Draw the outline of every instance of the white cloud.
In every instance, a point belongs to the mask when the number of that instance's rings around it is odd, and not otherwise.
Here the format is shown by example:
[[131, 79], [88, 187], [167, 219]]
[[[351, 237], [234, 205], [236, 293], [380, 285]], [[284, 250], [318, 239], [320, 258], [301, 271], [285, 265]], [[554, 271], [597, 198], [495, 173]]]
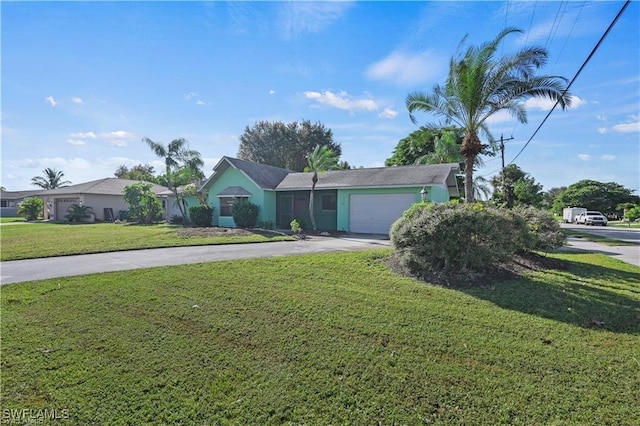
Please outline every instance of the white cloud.
[[73, 97], [73, 99], [72, 99], [75, 104], [83, 104], [83, 100], [81, 98], [77, 97]]
[[51, 106], [51, 107], [55, 107], [58, 103], [54, 98], [53, 96], [49, 96], [45, 98], [46, 102], [47, 100]]
[[269, 89], [269, 95], [274, 95], [276, 93], [275, 90], [271, 89], [270, 91]]
[[578, 158], [583, 161], [589, 161], [591, 159], [590, 155], [586, 154], [578, 154]]
[[87, 133], [81, 132], [76, 132], [78, 133], [73, 133], [69, 134], [70, 139], [71, 138], [88, 139], [94, 139], [96, 138], [96, 134], [93, 132], [85, 132]]
[[198, 97], [198, 94], [195, 92], [189, 92], [182, 96], [185, 101], [191, 100], [193, 98]]
[[391, 119], [395, 118], [398, 114], [399, 113], [395, 110], [391, 108], [387, 107], [388, 108], [384, 108], [383, 110], [378, 116], [382, 118], [386, 118]]
[[635, 121], [637, 122], [633, 122], [618, 124], [617, 124], [611, 127], [614, 132], [621, 133], [635, 133], [640, 132], [640, 121]]
[[601, 156], [601, 159], [608, 161], [611, 161], [616, 159], [616, 156], [612, 155], [606, 155], [606, 154]]
[[196, 103], [196, 104], [201, 106], [206, 105], [207, 105], [204, 101], [198, 100]]
[[76, 146], [82, 146], [86, 145], [86, 142], [82, 140], [72, 139], [68, 139], [67, 142], [68, 143], [71, 145]]
[[437, 79], [444, 71], [446, 66], [446, 59], [431, 52], [409, 53], [395, 51], [385, 58], [370, 65], [365, 72], [366, 77], [373, 80], [386, 80], [402, 86], [409, 86], [423, 83]]
[[602, 114], [597, 114], [596, 117], [597, 120], [600, 121], [607, 121], [607, 119], [606, 115]]
[[608, 129], [605, 127], [599, 127], [597, 130], [599, 134], [603, 134], [607, 133]]
[[111, 132], [99, 134], [102, 139], [105, 139], [110, 146], [119, 147], [125, 147], [128, 145], [128, 141], [137, 138], [134, 134], [124, 131], [115, 131]]
[[[528, 98], [524, 103], [525, 109], [536, 109], [544, 111], [549, 111], [555, 105], [556, 101], [551, 100], [547, 98]], [[586, 104], [587, 102], [583, 99], [577, 96], [571, 96], [571, 105], [568, 109], [574, 109]]]
[[342, 91], [337, 94], [330, 91], [317, 92], [313, 91], [307, 91], [303, 93], [307, 99], [313, 100], [319, 104], [329, 106], [340, 109], [347, 110], [351, 112], [358, 110], [374, 111], [378, 109], [378, 106], [374, 100], [369, 98], [367, 99], [355, 99], [346, 92]]
[[514, 119], [508, 111], [504, 110], [500, 110], [489, 117], [485, 122], [488, 124], [495, 124], [508, 122]]
[[35, 167], [39, 168], [44, 167], [49, 167], [64, 171], [75, 169], [92, 169], [92, 164], [84, 158], [69, 158], [55, 157], [53, 158], [47, 157], [41, 158], [27, 158], [14, 164], [20, 167]]
[[304, 33], [318, 33], [340, 19], [352, 5], [351, 2], [341, 1], [320, 2], [302, 1], [294, 1], [290, 2], [283, 2], [280, 12], [279, 23], [282, 29], [283, 36], [288, 39], [298, 36]]

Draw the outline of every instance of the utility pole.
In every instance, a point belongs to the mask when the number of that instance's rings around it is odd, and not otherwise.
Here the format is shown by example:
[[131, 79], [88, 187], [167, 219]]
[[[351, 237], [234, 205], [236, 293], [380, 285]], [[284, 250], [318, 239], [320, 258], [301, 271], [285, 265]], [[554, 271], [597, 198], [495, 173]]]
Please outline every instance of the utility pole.
[[503, 139], [503, 134], [501, 134], [500, 143], [501, 156], [502, 164], [501, 172], [502, 182], [502, 187], [504, 195], [506, 196], [505, 179], [505, 167], [504, 146], [504, 142], [510, 140], [514, 140], [513, 136], [507, 139]]

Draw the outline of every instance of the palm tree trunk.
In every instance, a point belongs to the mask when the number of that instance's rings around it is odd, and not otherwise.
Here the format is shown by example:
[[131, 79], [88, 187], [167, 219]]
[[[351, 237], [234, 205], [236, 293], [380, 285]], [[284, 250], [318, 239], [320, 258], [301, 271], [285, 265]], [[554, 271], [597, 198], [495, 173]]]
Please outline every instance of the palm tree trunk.
[[475, 156], [466, 156], [465, 159], [465, 203], [472, 203], [476, 200], [474, 198], [473, 183], [473, 168], [475, 160]]
[[316, 231], [316, 225], [314, 213], [314, 200], [315, 186], [318, 179], [316, 173], [314, 173], [314, 175], [312, 179], [312, 183], [313, 182], [310, 194], [309, 207], [310, 220], [311, 220], [313, 231]]

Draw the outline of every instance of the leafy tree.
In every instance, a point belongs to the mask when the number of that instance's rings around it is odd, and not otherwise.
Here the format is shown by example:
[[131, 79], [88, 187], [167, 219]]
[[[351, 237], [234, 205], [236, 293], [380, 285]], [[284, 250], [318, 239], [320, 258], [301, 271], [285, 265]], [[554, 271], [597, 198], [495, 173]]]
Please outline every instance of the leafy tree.
[[450, 70], [444, 86], [436, 85], [430, 94], [423, 92], [413, 92], [407, 96], [406, 103], [412, 122], [417, 122], [414, 113], [418, 111], [429, 113], [444, 119], [446, 125], [454, 125], [463, 129], [464, 135], [461, 152], [465, 160], [465, 198], [467, 202], [473, 202], [473, 167], [477, 156], [481, 153], [483, 148], [479, 138], [479, 132], [484, 133], [492, 140], [486, 121], [490, 117], [500, 111], [506, 111], [522, 123], [527, 123], [527, 115], [522, 101], [534, 97], [545, 97], [558, 102], [563, 109], [570, 105], [571, 97], [567, 90], [567, 79], [557, 76], [535, 76], [535, 71], [546, 63], [548, 55], [546, 49], [539, 47], [526, 47], [514, 54], [498, 58], [494, 57], [506, 35], [523, 32], [514, 28], [506, 28], [493, 40], [477, 46], [470, 46], [463, 52], [458, 52], [450, 61]]
[[553, 205], [554, 199], [568, 188], [564, 186], [560, 186], [562, 187], [554, 187], [550, 189], [544, 193], [543, 204], [544, 208], [550, 209]]
[[432, 164], [455, 163], [463, 163], [464, 159], [460, 151], [460, 143], [462, 139], [459, 132], [453, 129], [440, 129], [439, 134], [434, 138], [433, 151], [418, 158], [415, 163], [418, 164]]
[[318, 181], [318, 173], [330, 170], [334, 170], [338, 168], [338, 159], [335, 153], [327, 146], [322, 146], [318, 145], [307, 157], [307, 166], [305, 169], [306, 172], [312, 172], [312, 185], [309, 202], [309, 214], [314, 232], [316, 229], [316, 225], [314, 211], [314, 202], [315, 188]]
[[31, 179], [32, 185], [37, 186], [41, 188], [46, 190], [59, 188], [67, 186], [72, 183], [69, 181], [63, 181], [64, 173], [55, 169], [50, 168], [46, 168], [43, 170], [44, 176], [36, 176]]
[[84, 219], [89, 218], [93, 211], [92, 207], [84, 205], [76, 204], [72, 204], [67, 210], [65, 217], [69, 222], [82, 222]]
[[342, 154], [340, 144], [333, 141], [333, 135], [330, 129], [325, 128], [323, 124], [318, 122], [314, 124], [307, 120], [300, 123], [294, 122], [286, 124], [279, 121], [275, 122], [259, 121], [252, 127], [247, 126], [240, 138], [240, 144], [238, 152], [238, 158], [245, 160], [274, 166], [300, 172], [304, 170], [307, 163], [306, 155], [317, 146], [326, 146], [334, 152], [337, 158]]
[[[174, 193], [176, 200], [179, 200], [178, 187], [178, 182], [182, 182], [185, 180], [181, 180], [186, 175], [190, 177], [203, 175], [200, 169], [204, 163], [199, 152], [194, 150], [189, 150], [186, 139], [176, 139], [172, 141], [166, 146], [160, 143], [156, 143], [148, 138], [143, 138], [143, 142], [147, 144], [158, 157], [164, 159], [166, 168], [165, 174], [166, 182], [166, 186]], [[178, 202], [178, 207], [183, 218], [186, 222], [186, 209], [183, 202]]]
[[138, 164], [130, 169], [124, 165], [120, 165], [114, 174], [117, 178], [122, 179], [137, 180], [149, 182], [153, 183], [157, 183], [157, 179], [154, 174], [154, 170], [153, 166], [144, 164]]
[[535, 179], [526, 173], [514, 164], [510, 164], [498, 175], [491, 178], [491, 183], [494, 189], [492, 200], [495, 204], [504, 206], [510, 208], [517, 206], [533, 206], [538, 207], [541, 205], [544, 195], [542, 192], [543, 185], [535, 182]]
[[37, 219], [40, 214], [43, 210], [44, 205], [43, 200], [38, 197], [30, 197], [25, 199], [18, 204], [18, 214], [24, 216], [27, 221], [32, 221]]
[[624, 218], [628, 220], [629, 224], [636, 221], [640, 218], [640, 207], [639, 205], [635, 205], [635, 206], [625, 211]]
[[582, 180], [571, 185], [554, 200], [553, 207], [554, 213], [561, 214], [564, 207], [583, 207], [589, 210], [599, 211], [604, 214], [615, 214], [619, 211], [618, 204], [629, 202], [636, 203], [640, 203], [640, 198], [632, 193], [635, 191], [623, 187], [623, 186], [614, 182], [604, 183], [592, 180]]
[[435, 152], [436, 148], [436, 141], [443, 139], [449, 140], [453, 137], [457, 145], [460, 145], [462, 141], [462, 132], [454, 127], [445, 127], [441, 128], [421, 126], [420, 128], [399, 141], [394, 149], [391, 157], [385, 160], [385, 165], [390, 166], [409, 165], [420, 164], [420, 160]]
[[128, 206], [128, 216], [129, 220], [145, 224], [149, 224], [154, 222], [161, 216], [162, 208], [162, 204], [156, 195], [152, 190], [152, 184], [141, 182], [135, 184], [129, 185], [124, 188], [124, 199]]

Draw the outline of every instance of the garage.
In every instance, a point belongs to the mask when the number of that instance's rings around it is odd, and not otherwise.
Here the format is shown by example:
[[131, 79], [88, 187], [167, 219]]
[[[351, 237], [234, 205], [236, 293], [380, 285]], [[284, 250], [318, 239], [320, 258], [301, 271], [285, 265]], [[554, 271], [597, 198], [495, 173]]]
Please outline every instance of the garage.
[[57, 221], [64, 221], [67, 211], [71, 205], [75, 204], [79, 204], [79, 198], [55, 198], [55, 215], [54, 219]]
[[412, 193], [406, 194], [354, 194], [350, 195], [349, 224], [349, 230], [353, 233], [382, 234], [389, 234], [391, 226], [398, 218], [402, 216], [403, 212], [416, 202], [416, 194]]

